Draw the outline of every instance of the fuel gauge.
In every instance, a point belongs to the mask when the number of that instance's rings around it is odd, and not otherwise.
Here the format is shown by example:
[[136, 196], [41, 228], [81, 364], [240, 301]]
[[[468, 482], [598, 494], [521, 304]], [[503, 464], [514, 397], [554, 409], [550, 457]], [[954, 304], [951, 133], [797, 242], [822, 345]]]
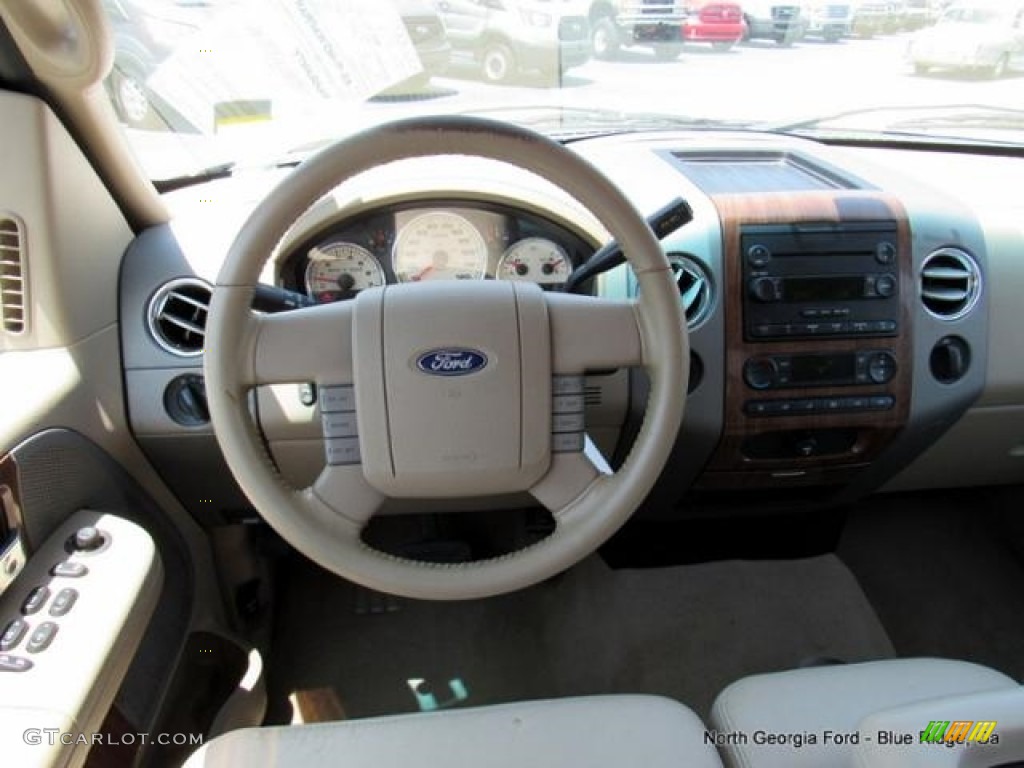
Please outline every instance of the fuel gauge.
[[539, 237], [530, 237], [515, 243], [504, 252], [497, 265], [497, 279], [535, 282], [539, 284], [561, 284], [567, 280], [571, 271], [571, 263], [564, 249], [553, 241]]

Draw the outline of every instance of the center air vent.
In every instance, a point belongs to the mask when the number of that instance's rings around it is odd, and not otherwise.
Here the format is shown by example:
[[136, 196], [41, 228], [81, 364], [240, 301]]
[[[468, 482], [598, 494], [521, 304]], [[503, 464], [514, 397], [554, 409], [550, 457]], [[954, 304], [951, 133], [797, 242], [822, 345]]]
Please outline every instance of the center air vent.
[[681, 299], [687, 320], [688, 327], [693, 328], [705, 318], [712, 304], [712, 283], [705, 267], [691, 257], [683, 254], [671, 254], [669, 258], [675, 280], [679, 289]]
[[927, 310], [936, 317], [945, 320], [953, 320], [964, 316], [972, 309], [981, 292], [981, 282], [979, 270], [973, 259], [964, 251], [953, 248], [943, 248], [930, 254], [925, 258], [922, 268], [920, 285], [921, 299]]
[[150, 301], [148, 311], [148, 323], [150, 332], [158, 344], [167, 351], [180, 356], [196, 356], [202, 353], [205, 337], [205, 326], [212, 289], [207, 283], [195, 278], [179, 278], [168, 282], [159, 288]]

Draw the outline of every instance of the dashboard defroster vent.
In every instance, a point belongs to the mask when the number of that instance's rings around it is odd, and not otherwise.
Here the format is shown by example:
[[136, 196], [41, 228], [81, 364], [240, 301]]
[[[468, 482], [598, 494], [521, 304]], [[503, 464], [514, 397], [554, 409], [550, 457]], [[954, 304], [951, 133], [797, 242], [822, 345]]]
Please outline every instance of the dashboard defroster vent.
[[165, 350], [176, 355], [190, 357], [202, 354], [205, 338], [205, 327], [212, 289], [206, 282], [195, 278], [178, 278], [168, 282], [159, 288], [150, 300], [147, 315], [149, 330], [155, 341]]
[[678, 288], [689, 328], [693, 328], [703, 320], [710, 310], [712, 303], [712, 283], [706, 268], [690, 256], [679, 254], [670, 254], [669, 259]]
[[981, 278], [979, 268], [971, 256], [964, 251], [954, 248], [942, 248], [928, 255], [923, 262], [920, 283], [920, 293], [922, 302], [927, 310], [936, 317], [943, 320], [953, 320], [961, 318], [973, 308], [981, 292]]
[[9, 216], [0, 217], [0, 309], [4, 331], [11, 334], [22, 334], [26, 329], [26, 279], [23, 229], [19, 221]]

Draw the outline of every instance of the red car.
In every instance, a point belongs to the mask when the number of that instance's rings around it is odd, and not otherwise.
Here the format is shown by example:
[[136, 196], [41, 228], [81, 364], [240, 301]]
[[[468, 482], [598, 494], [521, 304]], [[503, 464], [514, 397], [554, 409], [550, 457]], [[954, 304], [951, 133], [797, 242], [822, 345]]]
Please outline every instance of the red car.
[[745, 36], [745, 25], [741, 7], [738, 3], [709, 0], [707, 2], [691, 5], [688, 10], [688, 15], [681, 28], [681, 36], [684, 41], [701, 42], [710, 42], [715, 50], [728, 50]]

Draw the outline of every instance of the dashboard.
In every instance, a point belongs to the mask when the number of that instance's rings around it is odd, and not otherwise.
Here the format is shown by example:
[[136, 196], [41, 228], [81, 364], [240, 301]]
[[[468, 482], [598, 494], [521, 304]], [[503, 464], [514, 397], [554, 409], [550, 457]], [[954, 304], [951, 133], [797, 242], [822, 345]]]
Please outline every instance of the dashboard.
[[508, 206], [452, 200], [386, 205], [358, 217], [343, 220], [304, 240], [283, 256], [279, 282], [283, 287], [300, 292], [319, 303], [350, 299], [363, 289], [387, 284], [450, 279], [492, 279], [535, 282], [547, 291], [560, 289], [574, 270], [594, 249], [580, 234], [550, 220]]
[[[908, 150], [840, 149], [789, 137], [749, 133], [665, 132], [597, 138], [571, 145], [617, 184], [644, 214], [682, 196], [693, 210], [693, 221], [663, 238], [687, 319], [691, 354], [686, 414], [674, 454], [639, 515], [662, 518], [703, 513], [694, 498], [754, 500], [763, 508], [842, 503], [874, 491], [1020, 481], [1024, 426], [1024, 350], [1011, 312], [1024, 285], [1022, 210], [998, 189], [1011, 188], [1024, 160], [944, 154], [942, 160], [957, 185], [936, 185], [933, 154]], [[262, 281], [319, 302], [347, 301], [370, 286], [438, 279], [528, 280], [554, 291], [609, 238], [600, 224], [571, 198], [516, 168], [447, 157], [373, 178], [350, 180], [303, 215], [269, 259]], [[231, 481], [201, 407], [202, 321], [220, 262], [243, 219], [285, 172], [269, 171], [180, 191], [168, 200], [177, 213], [171, 224], [141, 233], [124, 258], [120, 300], [129, 414], [136, 437], [169, 484], [203, 500], [189, 509], [210, 524], [248, 510], [248, 503]], [[277, 468], [299, 488], [316, 476], [325, 461], [317, 393], [308, 381], [262, 388], [252, 395], [252, 409]], [[584, 389], [586, 433], [613, 468], [625, 459], [642, 422], [648, 384], [640, 370], [590, 371]], [[585, 285], [586, 292], [605, 298], [643, 301], [629, 267], [621, 266]], [[476, 509], [480, 499], [418, 501], [416, 509]], [[235, 204], [214, 216], [202, 203], [215, 191]], [[523, 498], [488, 500], [490, 506], [522, 506]]]

